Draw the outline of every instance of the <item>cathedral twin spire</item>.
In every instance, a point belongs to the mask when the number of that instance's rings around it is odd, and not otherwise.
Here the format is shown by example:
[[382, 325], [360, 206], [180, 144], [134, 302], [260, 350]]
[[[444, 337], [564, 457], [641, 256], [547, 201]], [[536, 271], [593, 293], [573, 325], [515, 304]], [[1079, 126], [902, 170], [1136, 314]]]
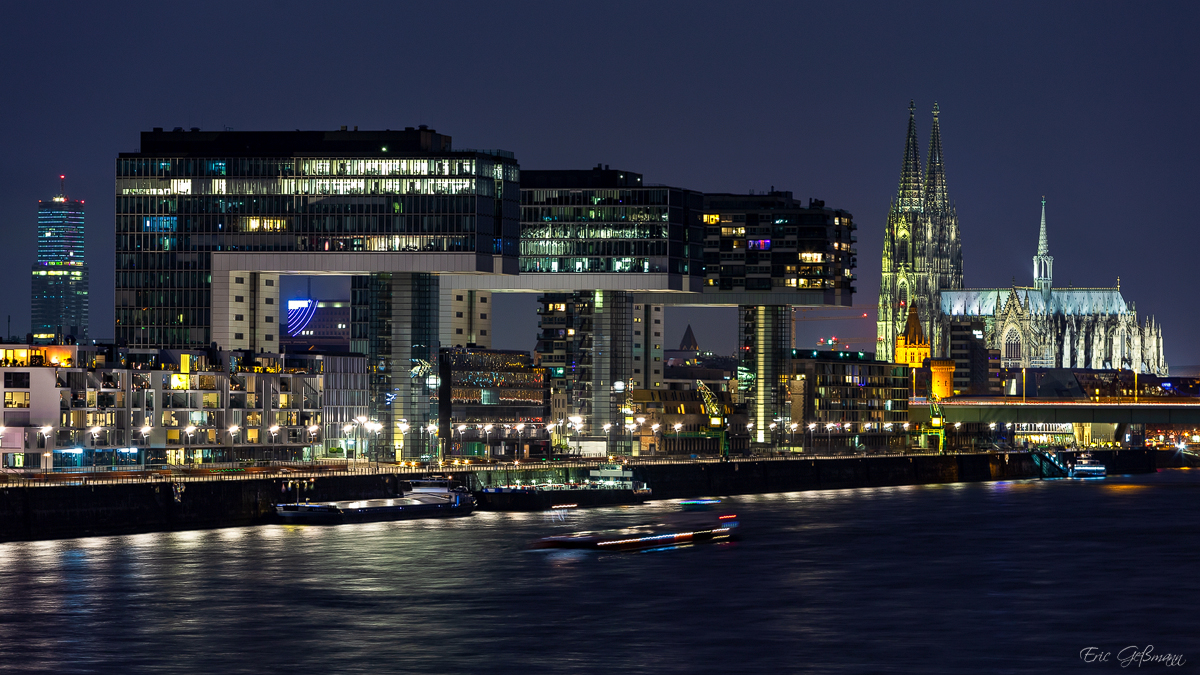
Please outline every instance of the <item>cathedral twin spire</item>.
[[910, 100], [910, 114], [897, 198], [898, 207], [901, 212], [920, 212], [927, 211], [943, 212], [950, 209], [945, 174], [942, 146], [940, 134], [939, 107], [935, 101], [933, 112], [933, 121], [929, 149], [924, 171], [922, 171], [916, 129], [914, 102]]
[[910, 115], [898, 193], [898, 207], [901, 212], [919, 212], [923, 210], [922, 178], [919, 151], [917, 140], [914, 103], [910, 100]]
[[908, 125], [898, 190], [890, 211], [884, 239], [883, 272], [880, 289], [878, 335], [880, 353], [885, 359], [894, 357], [898, 338], [903, 334], [910, 310], [915, 309], [917, 318], [922, 323], [935, 354], [940, 354], [948, 348], [936, 319], [940, 311], [940, 293], [944, 290], [962, 288], [962, 258], [957, 215], [948, 195], [940, 125], [940, 110], [936, 102], [933, 108], [933, 122], [926, 160], [922, 166], [916, 130], [915, 105], [910, 100]]

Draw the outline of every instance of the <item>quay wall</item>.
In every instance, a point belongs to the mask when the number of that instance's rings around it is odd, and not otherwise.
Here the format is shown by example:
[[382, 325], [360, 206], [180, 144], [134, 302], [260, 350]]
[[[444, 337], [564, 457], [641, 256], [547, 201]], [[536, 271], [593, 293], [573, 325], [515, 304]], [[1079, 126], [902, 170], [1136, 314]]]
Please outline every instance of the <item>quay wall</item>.
[[[272, 521], [276, 502], [294, 500], [297, 494], [286, 476], [256, 479], [175, 482], [168, 479], [141, 483], [25, 487], [0, 483], [0, 542], [253, 525]], [[899, 457], [861, 457], [630, 465], [634, 479], [649, 484], [653, 491], [652, 499], [666, 499], [824, 489], [1036, 478], [1039, 470], [1028, 454], [988, 454]], [[312, 480], [310, 488], [300, 493], [300, 500], [324, 501], [396, 497], [399, 483], [415, 474], [382, 474], [321, 476]], [[588, 477], [589, 468], [535, 467], [521, 469], [449, 471], [472, 489], [530, 481], [568, 482]], [[1095, 452], [1096, 458], [1108, 466], [1110, 474], [1156, 471], [1156, 451], [1127, 450], [1118, 452]]]
[[[714, 463], [646, 464], [630, 466], [634, 480], [648, 484], [653, 491], [651, 499], [665, 499], [826, 489], [1040, 478], [1040, 472], [1031, 455], [1023, 453], [997, 454], [977, 454], [894, 457], [879, 456], [820, 459], [794, 459]], [[473, 489], [496, 485], [527, 484], [532, 481], [569, 482], [588, 478], [588, 468], [538, 468], [517, 470], [460, 472], [456, 475]], [[1154, 472], [1156, 468], [1154, 452], [1140, 450], [1094, 451], [1094, 457], [1105, 464], [1111, 474]]]
[[[251, 525], [270, 521], [274, 514], [274, 503], [296, 499], [294, 488], [285, 490], [286, 478], [267, 479], [194, 481], [175, 483], [169, 480], [144, 483], [19, 487], [0, 485], [0, 541], [34, 540]], [[396, 485], [403, 477], [387, 475], [328, 476], [315, 479], [310, 490], [301, 491], [301, 497], [317, 501], [396, 497]]]

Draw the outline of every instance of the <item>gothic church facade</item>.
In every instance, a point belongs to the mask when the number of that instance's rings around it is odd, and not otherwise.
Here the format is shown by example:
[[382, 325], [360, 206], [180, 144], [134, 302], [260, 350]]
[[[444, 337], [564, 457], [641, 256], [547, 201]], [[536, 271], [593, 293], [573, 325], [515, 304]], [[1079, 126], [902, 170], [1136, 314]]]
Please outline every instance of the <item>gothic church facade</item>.
[[963, 288], [963, 265], [957, 213], [948, 196], [940, 133], [939, 110], [935, 102], [928, 155], [922, 171], [916, 132], [915, 109], [910, 101], [910, 115], [898, 192], [891, 204], [885, 233], [877, 326], [877, 357], [889, 361], [895, 361], [896, 338], [904, 333], [910, 308], [915, 308], [923, 331], [935, 356], [944, 354], [948, 350], [947, 335], [939, 321], [940, 291]]
[[910, 311], [914, 311], [934, 357], [950, 357], [949, 330], [955, 320], [984, 320], [987, 348], [1000, 351], [1003, 367], [1126, 369], [1163, 376], [1169, 374], [1163, 351], [1161, 327], [1151, 316], [1140, 322], [1134, 304], [1123, 299], [1118, 282], [1113, 288], [1053, 288], [1053, 258], [1049, 253], [1044, 200], [1032, 286], [964, 290], [962, 253], [957, 214], [947, 192], [938, 111], [935, 103], [929, 150], [923, 171], [917, 145], [914, 109], [910, 101], [910, 116], [898, 192], [890, 206], [884, 240], [877, 326], [877, 357], [891, 361], [897, 360], [897, 340], [904, 336]]

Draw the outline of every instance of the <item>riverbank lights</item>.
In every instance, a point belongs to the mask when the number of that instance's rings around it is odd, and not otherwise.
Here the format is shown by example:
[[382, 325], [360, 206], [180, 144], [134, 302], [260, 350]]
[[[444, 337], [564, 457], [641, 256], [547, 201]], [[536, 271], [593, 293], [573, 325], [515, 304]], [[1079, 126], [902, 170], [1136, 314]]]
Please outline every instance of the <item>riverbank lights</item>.
[[793, 423], [790, 425], [790, 429], [793, 431], [795, 431], [798, 427], [799, 426], [797, 423]]
[[961, 428], [961, 422], [956, 422], [954, 425], [955, 429], [957, 430]]
[[573, 416], [568, 418], [569, 421], [578, 427], [582, 422], [584, 418], [577, 416]]
[[461, 425], [457, 427], [457, 431], [461, 433], [466, 430], [467, 427], [465, 425]]
[[518, 424], [515, 427], [518, 432], [522, 432], [525, 427], [525, 424], [522, 423]]
[[809, 430], [812, 430], [816, 428], [817, 424], [815, 423], [810, 423], [808, 426]]
[[365, 416], [359, 416], [355, 418], [355, 421], [359, 423], [360, 424], [365, 424], [368, 420], [369, 419]]
[[493, 429], [493, 425], [489, 424], [484, 426], [484, 428], [485, 432], [489, 432]]
[[605, 423], [602, 428], [606, 432], [607, 432], [612, 428], [612, 424], [610, 423]]
[[994, 430], [996, 426], [996, 422], [992, 422], [988, 424], [989, 428], [989, 429]]
[[638, 417], [634, 419], [636, 420], [635, 421], [640, 425], [645, 423], [645, 418], [643, 417]]
[[659, 429], [661, 425], [656, 423], [656, 424], [651, 425], [652, 432], [656, 433]]
[[746, 426], [746, 427], [748, 431], [752, 431], [756, 423], [752, 422], [748, 422]]
[[344, 433], [348, 433], [353, 430], [354, 426], [353, 424], [347, 424], [343, 426], [342, 430]]
[[[232, 436], [232, 434], [236, 434], [240, 429], [241, 428], [237, 425], [233, 425], [229, 427], [228, 431]], [[145, 428], [142, 430], [145, 431]]]
[[777, 424], [773, 422], [770, 424], [769, 425], [769, 429], [772, 430], [776, 429], [777, 428]]
[[404, 422], [400, 422], [397, 426], [402, 434], [406, 434], [410, 428], [408, 424]]
[[194, 426], [189, 426], [184, 429], [185, 434], [191, 435], [196, 431], [196, 427]]
[[676, 432], [680, 431], [683, 425], [680, 423], [675, 423], [673, 427]]
[[890, 423], [885, 423], [882, 427], [886, 430], [891, 430], [893, 425]]
[[90, 432], [93, 436], [94, 437], [98, 436], [101, 430], [101, 427], [97, 426], [90, 429]]
[[432, 423], [425, 429], [431, 434], [435, 433], [437, 430], [437, 425]]
[[910, 425], [910, 424], [906, 422], [902, 425], [905, 430], [909, 429]]

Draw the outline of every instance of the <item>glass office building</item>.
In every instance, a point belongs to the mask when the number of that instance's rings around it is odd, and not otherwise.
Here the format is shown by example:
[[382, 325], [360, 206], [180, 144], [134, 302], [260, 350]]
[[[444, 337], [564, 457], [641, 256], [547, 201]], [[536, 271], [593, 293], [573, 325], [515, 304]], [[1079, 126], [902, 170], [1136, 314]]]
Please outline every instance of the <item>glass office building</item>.
[[36, 340], [43, 342], [70, 336], [80, 340], [87, 338], [89, 330], [89, 280], [84, 247], [84, 201], [67, 198], [65, 191], [49, 200], [39, 201], [37, 243], [37, 258], [32, 268], [31, 293], [31, 332]]
[[[417, 362], [437, 363], [438, 274], [516, 274], [519, 263], [519, 167], [511, 152], [452, 149], [451, 137], [424, 127], [392, 131], [201, 132], [197, 129], [143, 132], [139, 152], [120, 154], [116, 167], [116, 339], [123, 344], [181, 348], [218, 344], [222, 348], [277, 351], [284, 308], [280, 305], [279, 276], [287, 274], [352, 275], [351, 350], [366, 353], [370, 363], [372, 407], [379, 417], [417, 423], [429, 416], [428, 398], [411, 372]], [[379, 440], [391, 444], [394, 424], [387, 422]]]

